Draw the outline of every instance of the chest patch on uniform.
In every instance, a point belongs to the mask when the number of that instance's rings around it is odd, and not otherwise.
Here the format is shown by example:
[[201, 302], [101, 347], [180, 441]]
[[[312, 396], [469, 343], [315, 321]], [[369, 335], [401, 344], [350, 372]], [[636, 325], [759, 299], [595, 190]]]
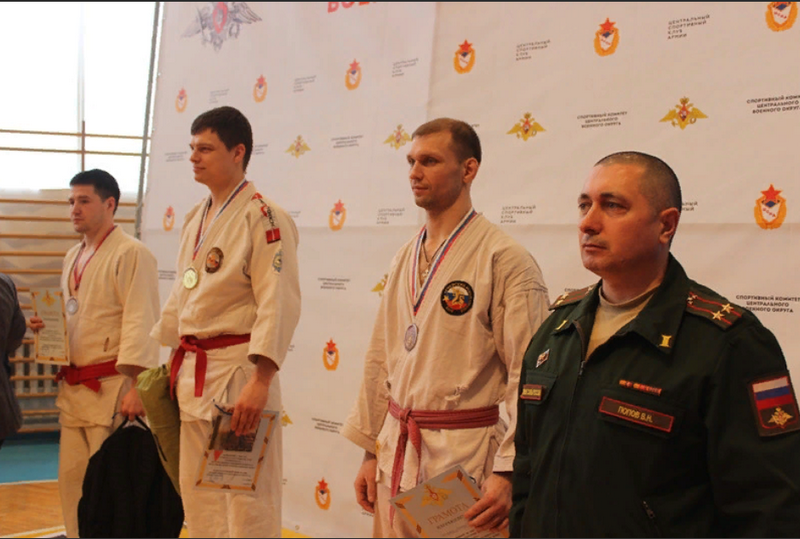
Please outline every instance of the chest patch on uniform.
[[474, 293], [472, 287], [467, 283], [463, 281], [452, 281], [444, 287], [441, 296], [441, 303], [445, 311], [449, 314], [457, 316], [464, 315], [472, 308], [474, 301]]
[[543, 398], [546, 387], [542, 385], [538, 384], [524, 384], [520, 398], [524, 400], [539, 401]]
[[648, 427], [668, 433], [672, 431], [676, 417], [670, 415], [658, 412], [636, 405], [609, 398], [604, 396], [600, 404], [599, 409], [601, 413], [640, 425]]
[[214, 273], [220, 269], [224, 256], [222, 251], [218, 248], [214, 246], [209, 252], [207, 256], [205, 265], [205, 269], [207, 273]]
[[757, 427], [761, 436], [772, 436], [793, 431], [800, 430], [800, 415], [794, 391], [788, 374], [784, 374], [760, 379], [749, 384], [751, 400], [757, 420]]

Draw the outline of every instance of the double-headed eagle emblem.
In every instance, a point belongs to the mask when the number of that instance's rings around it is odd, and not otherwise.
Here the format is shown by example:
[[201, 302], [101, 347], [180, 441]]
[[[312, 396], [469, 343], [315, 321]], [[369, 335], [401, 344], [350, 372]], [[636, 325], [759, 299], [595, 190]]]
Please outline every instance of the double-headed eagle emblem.
[[226, 39], [233, 39], [238, 38], [242, 25], [257, 22], [263, 20], [244, 2], [208, 2], [209, 5], [197, 9], [196, 17], [181, 37], [188, 38], [200, 33], [203, 44], [211, 44], [215, 51], [219, 51]]

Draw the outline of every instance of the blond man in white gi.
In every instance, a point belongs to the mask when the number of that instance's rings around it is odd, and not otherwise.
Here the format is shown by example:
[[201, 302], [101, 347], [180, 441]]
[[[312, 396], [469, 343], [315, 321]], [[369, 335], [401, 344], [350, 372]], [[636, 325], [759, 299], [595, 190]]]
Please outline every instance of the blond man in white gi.
[[220, 107], [199, 115], [191, 125], [191, 159], [195, 180], [209, 188], [209, 195], [185, 216], [178, 256], [178, 278], [152, 334], [159, 342], [174, 349], [171, 367], [181, 420], [180, 447], [180, 483], [189, 534], [194, 537], [279, 537], [281, 533], [282, 445], [280, 423], [275, 426], [254, 495], [199, 491], [194, 488], [203, 451], [211, 432], [211, 419], [215, 403], [234, 403], [231, 427], [239, 436], [255, 429], [263, 409], [281, 411], [280, 383], [277, 372], [284, 360], [300, 315], [300, 296], [297, 257], [298, 234], [293, 221], [285, 211], [256, 192], [255, 186], [244, 178], [253, 146], [251, 127], [247, 119], [233, 107]]
[[[408, 158], [410, 183], [416, 204], [427, 211], [425, 227], [395, 255], [391, 267], [367, 355], [360, 395], [341, 433], [366, 451], [355, 484], [357, 502], [366, 510], [375, 513], [373, 534], [377, 537], [414, 537], [417, 533], [389, 508], [389, 498], [460, 463], [480, 485], [485, 496], [465, 514], [472, 526], [480, 530], [507, 528], [511, 499], [510, 478], [514, 455], [514, 432], [517, 390], [521, 361], [530, 338], [547, 315], [548, 295], [539, 267], [526, 249], [474, 211], [469, 190], [480, 166], [481, 152], [477, 133], [464, 122], [444, 118], [425, 123], [415, 131]], [[499, 405], [504, 402], [511, 423], [500, 420]]]
[[[70, 181], [70, 215], [75, 231], [84, 234], [81, 243], [72, 247], [65, 255], [61, 283], [66, 305], [70, 365], [58, 372], [59, 390], [56, 405], [60, 411], [59, 489], [67, 537], [78, 537], [78, 504], [82, 494], [82, 485], [89, 459], [125, 417], [144, 416], [144, 409], [133, 385], [139, 373], [158, 364], [158, 345], [148, 336], [159, 313], [157, 264], [153, 255], [140, 241], [130, 236], [113, 222], [120, 194], [117, 181], [106, 171], [95, 169], [79, 173]], [[30, 319], [31, 327], [35, 330], [45, 327], [40, 317]]]

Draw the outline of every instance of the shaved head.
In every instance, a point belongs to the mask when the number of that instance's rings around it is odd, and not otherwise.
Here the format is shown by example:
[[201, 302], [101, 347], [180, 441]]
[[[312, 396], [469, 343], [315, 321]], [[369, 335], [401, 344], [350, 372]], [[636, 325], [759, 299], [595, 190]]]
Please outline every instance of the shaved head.
[[644, 153], [632, 151], [613, 153], [598, 161], [595, 166], [608, 166], [616, 164], [640, 166], [642, 170], [639, 187], [641, 191], [652, 207], [656, 215], [669, 208], [675, 208], [680, 212], [682, 208], [682, 200], [681, 191], [678, 179], [672, 168], [659, 158]]

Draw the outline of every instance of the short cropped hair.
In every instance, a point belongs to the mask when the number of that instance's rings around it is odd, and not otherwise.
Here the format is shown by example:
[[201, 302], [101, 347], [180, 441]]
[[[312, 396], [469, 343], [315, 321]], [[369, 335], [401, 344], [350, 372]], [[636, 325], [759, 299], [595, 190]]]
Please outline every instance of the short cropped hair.
[[449, 118], [438, 118], [425, 123], [419, 126], [412, 134], [412, 139], [419, 137], [446, 131], [451, 134], [452, 146], [453, 151], [461, 162], [473, 157], [480, 163], [482, 156], [480, 140], [476, 132], [470, 125], [465, 122]]
[[208, 129], [216, 133], [219, 138], [229, 151], [240, 143], [245, 145], [245, 154], [243, 160], [243, 170], [246, 171], [253, 150], [253, 137], [251, 125], [246, 117], [238, 109], [228, 106], [222, 106], [202, 113], [192, 122], [190, 133], [196, 135]]
[[673, 169], [659, 158], [645, 153], [633, 151], [625, 151], [611, 154], [598, 161], [595, 166], [608, 166], [616, 164], [623, 164], [638, 165], [644, 169], [640, 183], [641, 192], [649, 202], [657, 215], [668, 208], [676, 208], [680, 213], [682, 209], [682, 196], [679, 181]]
[[110, 173], [100, 169], [94, 169], [80, 172], [73, 177], [69, 183], [70, 186], [81, 185], [91, 185], [102, 201], [106, 201], [109, 197], [113, 197], [115, 202], [114, 211], [115, 214], [119, 204], [120, 194], [120, 189], [116, 180]]

